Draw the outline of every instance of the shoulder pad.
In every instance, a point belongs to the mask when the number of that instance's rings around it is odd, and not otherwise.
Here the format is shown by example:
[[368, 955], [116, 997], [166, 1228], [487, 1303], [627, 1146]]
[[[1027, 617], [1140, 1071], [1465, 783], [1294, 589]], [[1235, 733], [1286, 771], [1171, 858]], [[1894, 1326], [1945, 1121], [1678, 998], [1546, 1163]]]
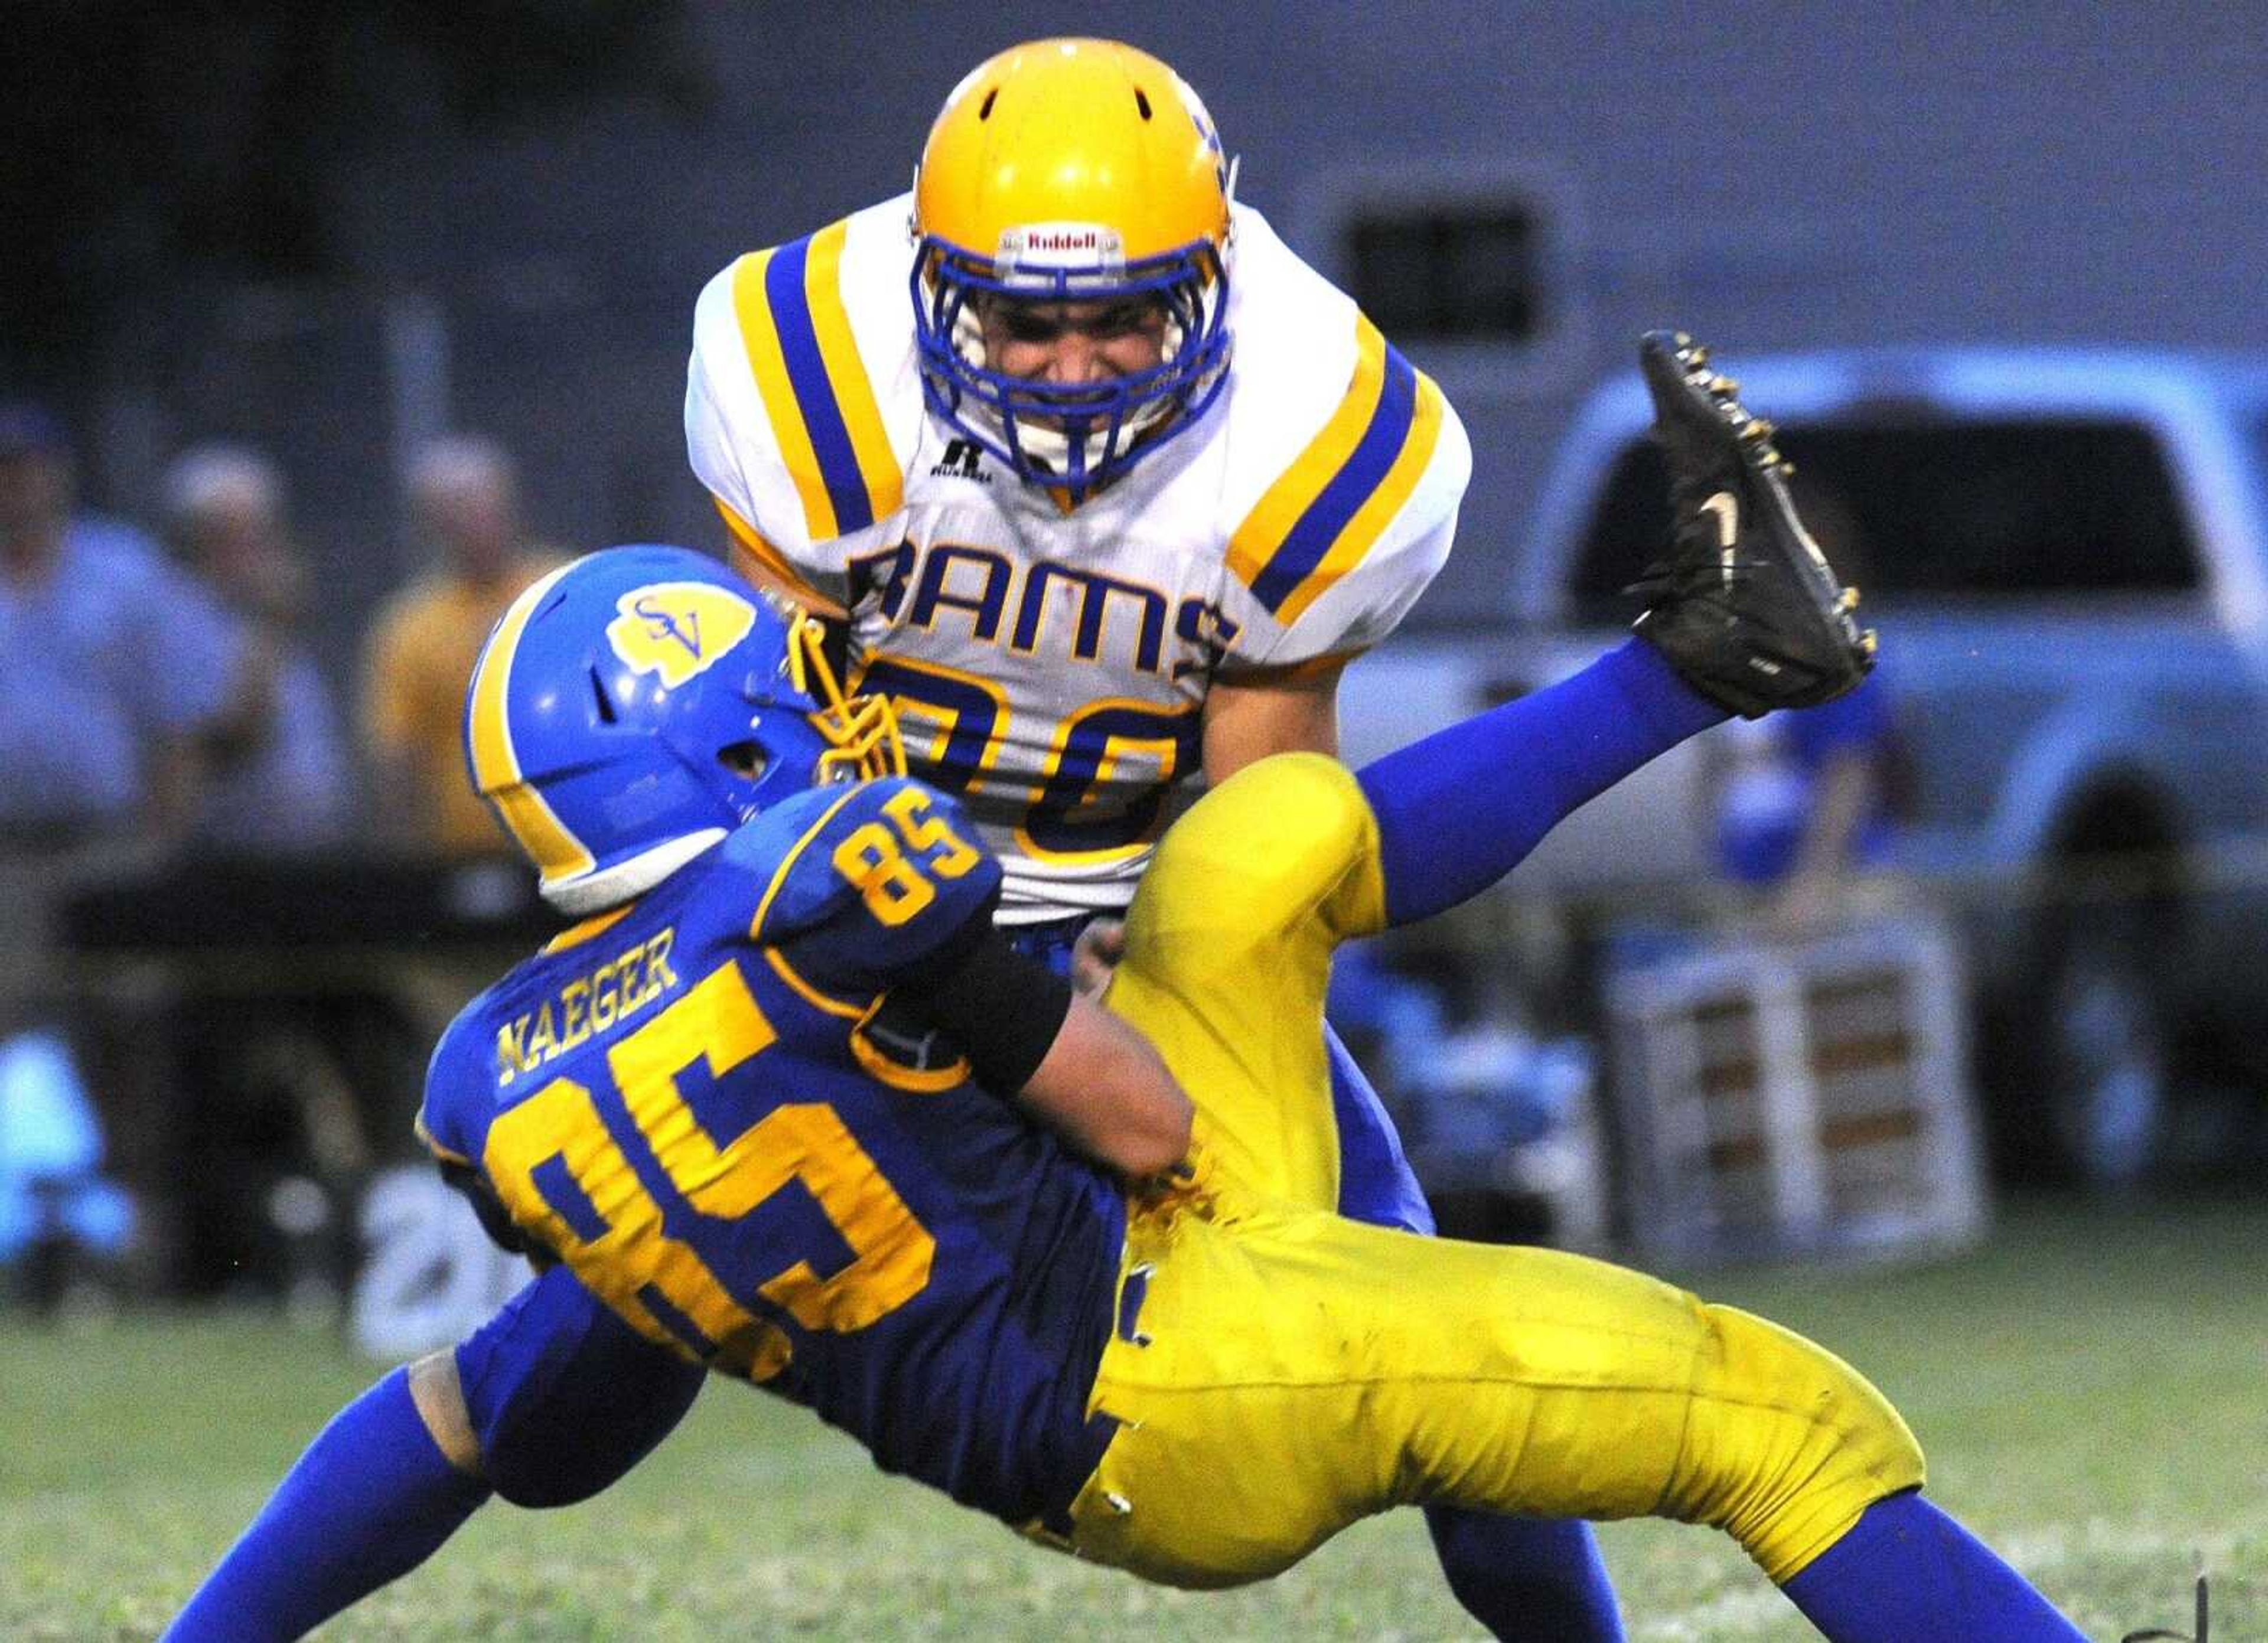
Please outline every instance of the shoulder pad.
[[868, 209], [789, 244], [744, 255], [711, 279], [697, 303], [686, 409], [689, 459], [742, 542], [768, 564], [825, 592], [842, 570], [841, 539], [870, 530], [902, 507], [908, 456], [917, 438], [923, 408], [914, 371], [903, 199]]
[[[772, 866], [749, 926], [749, 938], [770, 947], [792, 947], [799, 969], [816, 985], [877, 991], [947, 948], [975, 920], [989, 920], [1001, 880], [998, 861], [981, 846], [957, 801], [908, 778], [892, 777], [845, 789], [814, 789], [759, 819], [792, 824], [776, 830], [764, 853]], [[752, 830], [746, 828], [725, 846], [730, 853]]]
[[1350, 300], [1286, 248], [1256, 212], [1240, 216], [1238, 267], [1244, 282], [1237, 339], [1239, 377], [1230, 411], [1235, 460], [1226, 490], [1227, 564], [1252, 633], [1239, 652], [1246, 662], [1282, 664], [1367, 646], [1384, 637], [1431, 580], [1445, 556], [1471, 464], [1463, 429], [1436, 383], [1409, 363]]

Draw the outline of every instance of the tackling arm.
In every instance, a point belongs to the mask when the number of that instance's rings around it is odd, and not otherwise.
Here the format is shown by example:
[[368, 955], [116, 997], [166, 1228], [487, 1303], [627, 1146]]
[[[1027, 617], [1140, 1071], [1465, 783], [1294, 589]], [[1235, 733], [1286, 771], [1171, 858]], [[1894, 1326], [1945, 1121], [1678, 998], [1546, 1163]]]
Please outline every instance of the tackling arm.
[[1145, 1037], [1086, 998], [1074, 995], [1068, 979], [1013, 950], [1007, 938], [986, 919], [952, 951], [950, 964], [934, 965], [893, 991], [892, 1002], [904, 1005], [959, 1041], [980, 1084], [993, 1091], [1015, 1091], [1023, 1109], [1082, 1151], [1138, 1181], [1160, 1174], [1182, 1160], [1189, 1143], [1193, 1105]]
[[1160, 1175], [1184, 1160], [1190, 1140], [1194, 1107], [1147, 1039], [1086, 997], [1073, 997], [1061, 1031], [1020, 1095], [1024, 1105], [1083, 1149], [1137, 1180]]

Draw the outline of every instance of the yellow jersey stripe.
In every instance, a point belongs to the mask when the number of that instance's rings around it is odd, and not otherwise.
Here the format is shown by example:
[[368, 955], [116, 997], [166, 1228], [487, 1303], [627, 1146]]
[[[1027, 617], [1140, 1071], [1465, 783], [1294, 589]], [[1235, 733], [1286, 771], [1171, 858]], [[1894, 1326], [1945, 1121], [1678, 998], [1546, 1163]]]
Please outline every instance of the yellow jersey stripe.
[[871, 1007], [834, 998], [804, 979], [776, 947], [766, 947], [762, 949], [763, 955], [780, 979], [792, 991], [812, 1006], [826, 1013], [862, 1022], [871, 1011]]
[[888, 438], [871, 382], [858, 351], [841, 290], [840, 268], [849, 225], [846, 218], [813, 235], [806, 261], [805, 295], [826, 379], [848, 438], [866, 501], [865, 517], [856, 523], [860, 528], [898, 510], [902, 502], [904, 474]]
[[416, 1138], [438, 1158], [449, 1162], [470, 1167], [472, 1161], [468, 1157], [442, 1145], [431, 1132], [426, 1124], [422, 1106], [413, 1120], [413, 1129]]
[[801, 853], [843, 807], [857, 794], [863, 784], [856, 784], [846, 789], [785, 852], [762, 896], [749, 925], [748, 939], [753, 941], [760, 939], [763, 925], [770, 906]]
[[1446, 410], [1439, 388], [1386, 342], [1366, 319], [1358, 316], [1358, 365], [1346, 396], [1329, 422], [1233, 534], [1229, 564], [1259, 601], [1281, 622], [1291, 623], [1363, 561], [1413, 491], [1433, 453]]
[[847, 220], [780, 247], [744, 256], [733, 268], [733, 297], [755, 379], [814, 542], [865, 528], [901, 506], [904, 479], [853, 336], [839, 281]]
[[1358, 315], [1358, 356], [1352, 379], [1340, 403], [1324, 426], [1271, 486], [1231, 535], [1226, 560], [1233, 573], [1249, 588], [1260, 580], [1271, 556], [1281, 548], [1300, 519], [1357, 448], [1377, 409], [1385, 374], [1385, 339], [1366, 316]]
[[633, 902], [585, 919], [557, 933], [544, 944], [541, 951], [547, 954], [561, 952], [588, 941], [619, 922], [635, 910], [637, 903]]
[[1422, 372], [1415, 372], [1415, 403], [1409, 432], [1387, 474], [1358, 509], [1319, 564], [1285, 595], [1277, 612], [1279, 620], [1290, 624], [1343, 577], [1359, 564], [1410, 497], [1431, 460], [1440, 434], [1445, 402], [1438, 386]]
[[787, 372], [777, 329], [767, 298], [768, 273], [778, 250], [771, 249], [743, 255], [733, 267], [733, 291], [734, 305], [753, 374], [784, 460], [801, 502], [811, 539], [821, 542], [840, 534], [833, 505]]

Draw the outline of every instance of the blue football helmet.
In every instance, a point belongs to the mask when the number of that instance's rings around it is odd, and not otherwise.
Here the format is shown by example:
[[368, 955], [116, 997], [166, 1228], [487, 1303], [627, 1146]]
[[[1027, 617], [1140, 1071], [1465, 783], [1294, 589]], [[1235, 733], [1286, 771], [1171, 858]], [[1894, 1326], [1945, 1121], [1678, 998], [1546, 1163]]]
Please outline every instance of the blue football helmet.
[[904, 772], [904, 757], [891, 709], [882, 698], [845, 699], [823, 654], [820, 624], [799, 611], [777, 609], [765, 595], [709, 556], [678, 547], [637, 545], [600, 550], [552, 572], [521, 593], [498, 622], [475, 664], [467, 698], [464, 741], [474, 785], [539, 872], [541, 894], [557, 910], [581, 917], [637, 896], [768, 807], [814, 785]]

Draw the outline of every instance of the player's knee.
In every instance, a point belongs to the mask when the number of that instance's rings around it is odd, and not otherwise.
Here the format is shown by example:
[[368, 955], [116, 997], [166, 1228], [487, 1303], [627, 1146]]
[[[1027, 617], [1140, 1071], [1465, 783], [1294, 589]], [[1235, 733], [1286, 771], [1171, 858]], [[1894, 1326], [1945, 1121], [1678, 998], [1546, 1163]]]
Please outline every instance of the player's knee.
[[[1374, 884], [1376, 822], [1356, 779], [1342, 764], [1320, 754], [1294, 752], [1274, 755], [1239, 770], [1211, 792], [1165, 835], [1146, 881], [1171, 888], [1187, 876], [1203, 888], [1177, 910], [1179, 918], [1270, 926], [1292, 912], [1322, 912], [1332, 923], [1350, 922], [1366, 934], [1383, 917], [1376, 904], [1383, 892]], [[1155, 903], [1158, 890], [1138, 901], [1129, 938], [1139, 942], [1146, 902]]]
[[478, 1443], [479, 1473], [504, 1499], [526, 1508], [571, 1506], [593, 1497], [627, 1473], [670, 1432], [690, 1407], [705, 1377], [699, 1366], [675, 1359], [604, 1315], [585, 1316], [579, 1333], [554, 1341], [550, 1354], [498, 1351], [498, 1335], [512, 1339], [510, 1314], [460, 1345], [455, 1353], [471, 1427]]
[[660, 1417], [652, 1420], [608, 1418], [609, 1413], [571, 1404], [563, 1407], [538, 1389], [520, 1388], [503, 1397], [475, 1401], [473, 1417], [479, 1444], [480, 1474], [504, 1500], [527, 1510], [564, 1507], [592, 1499], [614, 1484], [653, 1447], [689, 1400], [665, 1400]]
[[443, 1349], [409, 1363], [405, 1370], [406, 1383], [417, 1414], [434, 1444], [454, 1468], [470, 1477], [484, 1477], [479, 1439], [465, 1396], [454, 1352]]
[[1850, 1529], [1873, 1501], [1924, 1482], [1922, 1451], [1902, 1418], [1874, 1386], [1832, 1353], [1795, 1333], [1731, 1308], [1705, 1306], [1712, 1355], [1697, 1381], [1691, 1420], [1664, 1514], [1721, 1528], [1734, 1536], [1775, 1582], [1784, 1582]]

